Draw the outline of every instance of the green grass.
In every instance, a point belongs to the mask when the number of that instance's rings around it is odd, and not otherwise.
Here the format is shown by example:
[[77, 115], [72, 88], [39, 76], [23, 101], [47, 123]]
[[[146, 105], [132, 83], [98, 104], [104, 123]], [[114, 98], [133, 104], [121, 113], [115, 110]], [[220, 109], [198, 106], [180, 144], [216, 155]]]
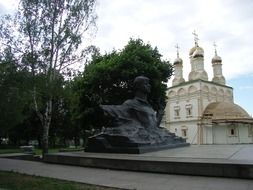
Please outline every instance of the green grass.
[[67, 181], [43, 177], [33, 176], [22, 174], [11, 172], [6, 172], [0, 171], [0, 189], [2, 188], [10, 190], [116, 190], [116, 188], [111, 188], [92, 185]]
[[[49, 148], [48, 153], [55, 153], [59, 152], [59, 148], [52, 148], [54, 149], [50, 149]], [[35, 155], [42, 155], [42, 149], [35, 149]]]
[[22, 150], [17, 148], [12, 148], [14, 149], [0, 149], [0, 154], [4, 154], [15, 153], [22, 153]]
[[[63, 148], [65, 149], [61, 148], [50, 148], [49, 151], [49, 153], [56, 153], [60, 151], [61, 150], [65, 152], [74, 151], [80, 150], [80, 148]], [[18, 148], [13, 148], [11, 149], [0, 149], [0, 154], [18, 153], [22, 153], [22, 150]], [[42, 155], [42, 149], [40, 149], [36, 148], [35, 151], [35, 155]]]

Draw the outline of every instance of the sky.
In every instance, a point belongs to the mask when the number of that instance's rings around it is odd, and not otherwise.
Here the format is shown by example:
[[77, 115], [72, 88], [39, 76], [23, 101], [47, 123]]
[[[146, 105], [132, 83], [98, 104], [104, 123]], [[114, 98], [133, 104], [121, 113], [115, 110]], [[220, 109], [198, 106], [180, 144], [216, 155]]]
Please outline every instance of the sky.
[[[145, 43], [149, 43], [154, 47], [156, 46], [164, 59], [173, 62], [176, 57], [176, 50], [175, 45], [179, 44], [179, 56], [184, 60], [183, 67], [184, 78], [188, 81], [188, 75], [190, 71], [189, 51], [194, 45], [194, 40], [193, 31], [197, 32], [199, 40], [199, 44], [204, 50], [205, 68], [211, 81], [213, 75], [211, 63], [211, 60], [214, 55], [214, 40], [217, 45], [217, 53], [222, 59], [223, 74], [226, 79], [226, 84], [234, 88], [234, 99], [235, 103], [241, 106], [251, 115], [253, 115], [253, 101], [251, 97], [253, 93], [253, 40], [252, 36], [253, 26], [253, 0], [247, 0], [169, 0], [98, 0], [97, 7], [98, 20], [97, 21], [97, 34], [91, 42], [101, 49], [101, 53], [110, 52], [114, 49], [119, 50], [123, 48], [131, 38], [141, 38]], [[17, 0], [0, 0], [0, 14], [11, 12], [17, 7]], [[170, 80], [168, 87], [172, 84]]]

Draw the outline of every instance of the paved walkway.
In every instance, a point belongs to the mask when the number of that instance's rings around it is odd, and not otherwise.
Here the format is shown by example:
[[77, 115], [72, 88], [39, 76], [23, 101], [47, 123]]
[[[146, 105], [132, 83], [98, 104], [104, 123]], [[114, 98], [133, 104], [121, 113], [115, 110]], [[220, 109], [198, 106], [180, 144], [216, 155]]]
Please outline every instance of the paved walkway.
[[231, 161], [244, 161], [253, 162], [253, 144], [243, 144], [241, 145], [192, 145], [188, 147], [184, 147], [172, 149], [169, 149], [161, 151], [152, 152], [144, 154], [141, 154], [141, 156], [156, 157], [178, 158], [203, 159], [210, 159], [214, 160], [217, 159], [222, 160], [220, 159]]
[[79, 167], [73, 166], [61, 165], [49, 164], [40, 162], [28, 161], [0, 158], [0, 170], [7, 171], [13, 171], [33, 175], [49, 177], [91, 184], [129, 189], [144, 190], [253, 190], [253, 180], [233, 179], [223, 178], [190, 176], [172, 175], [165, 174], [145, 173], [138, 172], [120, 171], [102, 169]]
[[171, 160], [192, 161], [197, 162], [199, 161], [204, 162], [221, 163], [225, 162], [230, 163], [253, 163], [253, 144], [247, 144], [243, 145], [193, 145], [185, 147], [181, 147], [177, 148], [158, 151], [151, 152], [140, 154], [129, 154], [107, 153], [93, 153], [80, 151], [78, 152], [69, 152], [53, 153], [59, 155], [63, 155], [87, 157], [108, 158], [116, 159], [118, 158], [122, 159], [151, 160], [159, 160], [163, 161], [168, 160], [173, 161]]

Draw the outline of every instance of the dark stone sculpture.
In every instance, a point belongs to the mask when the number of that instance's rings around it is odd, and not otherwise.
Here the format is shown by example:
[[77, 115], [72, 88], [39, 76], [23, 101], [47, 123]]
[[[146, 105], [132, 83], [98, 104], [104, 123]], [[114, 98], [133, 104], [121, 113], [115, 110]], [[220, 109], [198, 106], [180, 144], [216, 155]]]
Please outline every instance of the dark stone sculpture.
[[164, 128], [157, 126], [159, 125], [157, 120], [156, 113], [151, 106], [147, 101], [147, 96], [150, 92], [150, 88], [149, 79], [143, 76], [135, 77], [134, 83], [135, 95], [134, 99], [127, 100], [121, 105], [101, 105], [101, 107], [104, 112], [104, 114], [112, 120], [112, 126], [104, 128], [101, 133], [96, 135], [89, 138], [85, 151], [90, 152], [100, 152], [123, 153], [141, 153], [168, 148], [188, 145], [183, 138], [175, 136], [175, 134], [171, 133]]

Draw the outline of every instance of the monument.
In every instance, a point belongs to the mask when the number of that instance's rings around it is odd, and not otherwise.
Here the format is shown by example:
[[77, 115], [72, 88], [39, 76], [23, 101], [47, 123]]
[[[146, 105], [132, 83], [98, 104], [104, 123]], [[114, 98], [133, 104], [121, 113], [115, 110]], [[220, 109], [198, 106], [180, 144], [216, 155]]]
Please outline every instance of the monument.
[[100, 106], [104, 113], [107, 118], [112, 121], [110, 126], [104, 126], [102, 132], [93, 136], [89, 137], [87, 145], [85, 149], [86, 152], [97, 152], [120, 153], [125, 153], [136, 154], [158, 150], [188, 145], [184, 139], [180, 137], [176, 137], [174, 133], [170, 133], [167, 129], [160, 127], [157, 118], [156, 113], [148, 102], [147, 97], [150, 92], [151, 88], [149, 81], [149, 78], [143, 76], [139, 76], [134, 79], [134, 84], [135, 98], [127, 100], [121, 105], [102, 105]]

